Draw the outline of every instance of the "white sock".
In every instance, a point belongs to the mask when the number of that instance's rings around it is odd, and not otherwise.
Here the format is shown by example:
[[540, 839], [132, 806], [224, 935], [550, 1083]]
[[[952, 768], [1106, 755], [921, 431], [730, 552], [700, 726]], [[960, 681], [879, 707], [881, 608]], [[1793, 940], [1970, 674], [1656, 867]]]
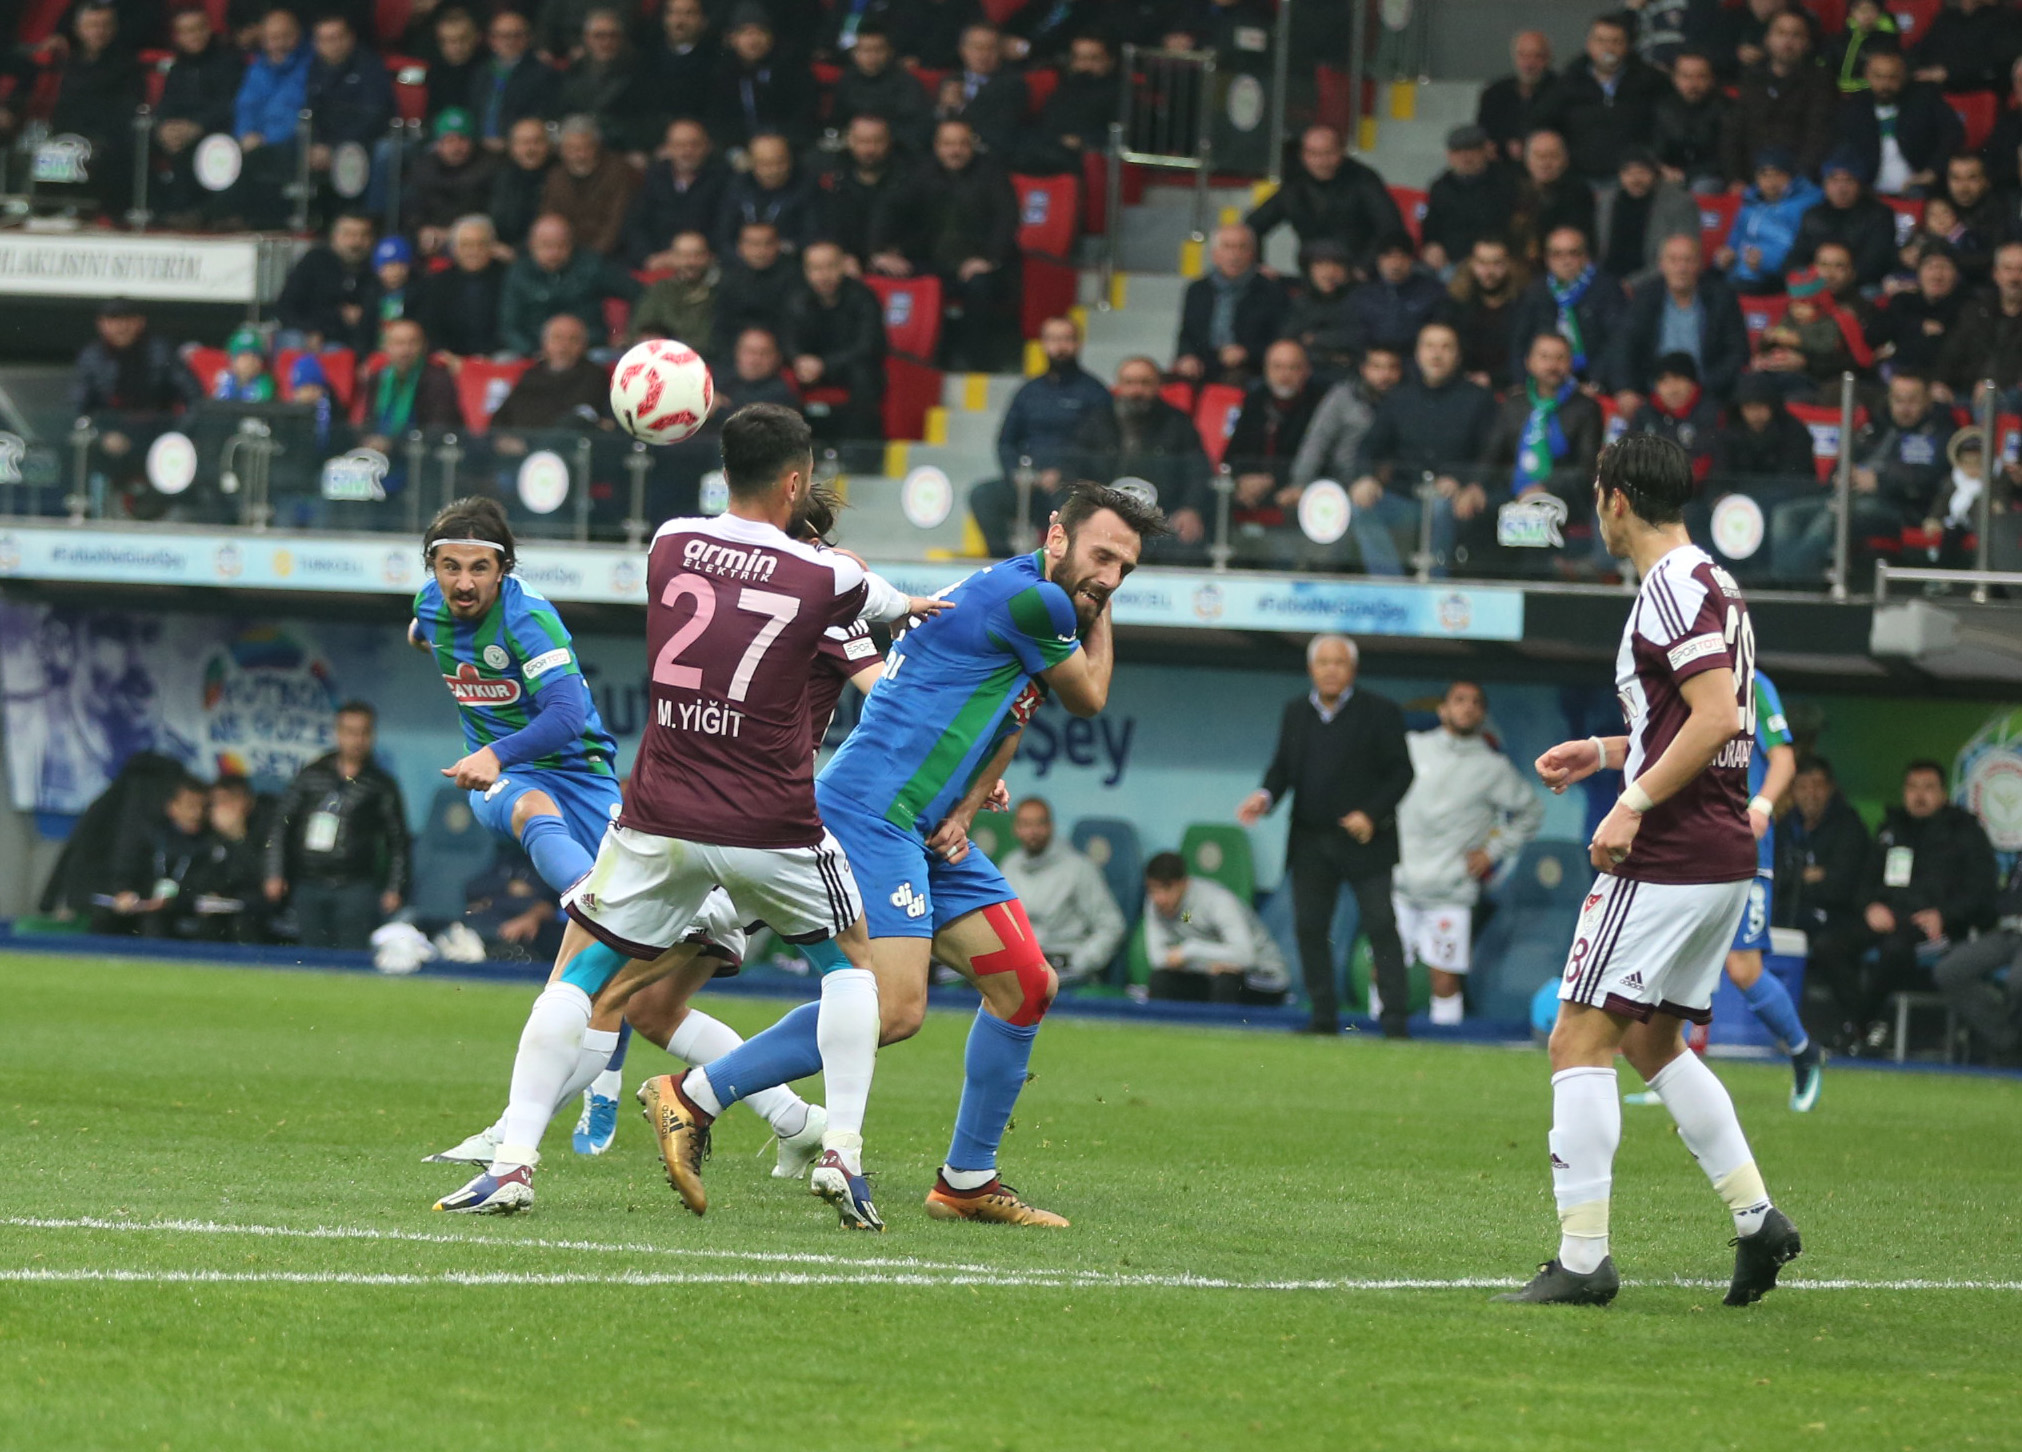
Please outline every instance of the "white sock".
[[699, 1067], [692, 1070], [680, 1080], [681, 1091], [694, 1105], [713, 1118], [722, 1115], [723, 1107], [707, 1077], [706, 1068]]
[[[742, 1045], [744, 1039], [726, 1024], [705, 1013], [690, 1009], [665, 1046], [667, 1053], [692, 1065], [705, 1066]], [[782, 1139], [799, 1133], [806, 1127], [808, 1106], [792, 1088], [783, 1085], [749, 1094], [743, 1102], [766, 1121]]]
[[1621, 1116], [1614, 1068], [1576, 1067], [1553, 1074], [1553, 1124], [1549, 1139], [1554, 1189], [1562, 1231], [1558, 1260], [1570, 1271], [1583, 1274], [1596, 1270], [1609, 1251], [1609, 1209], [1612, 1179], [1612, 1159], [1620, 1140]]
[[1649, 1081], [1678, 1125], [1680, 1136], [1733, 1214], [1738, 1236], [1747, 1236], [1758, 1231], [1771, 1204], [1730, 1098], [1722, 1083], [1697, 1055], [1689, 1051], [1682, 1052]]
[[622, 1088], [622, 1070], [602, 1068], [593, 1078], [588, 1087], [591, 1093], [605, 1099], [614, 1100], [618, 1098]]
[[1432, 996], [1430, 1003], [1430, 1021], [1436, 1025], [1458, 1025], [1464, 1021], [1464, 998], [1461, 992], [1457, 991], [1449, 996]]
[[1367, 1014], [1372, 1018], [1380, 1018], [1382, 1010], [1382, 1005], [1378, 987], [1372, 975], [1367, 990]]
[[823, 1146], [843, 1150], [847, 1161], [850, 1146], [860, 1147], [880, 1032], [879, 994], [876, 978], [869, 970], [852, 968], [834, 971], [823, 978], [817, 1031], [827, 1095], [828, 1123]]
[[962, 1191], [971, 1191], [980, 1189], [997, 1177], [996, 1169], [962, 1171], [949, 1168], [944, 1164], [941, 1168], [941, 1176], [951, 1189]]
[[[501, 1122], [502, 1132], [491, 1170], [495, 1174], [534, 1162], [539, 1143], [558, 1105], [569, 1093], [579, 1091], [601, 1064], [594, 1066], [590, 1075], [576, 1079], [591, 1016], [591, 1000], [579, 987], [559, 981], [547, 985], [530, 1011], [515, 1058], [508, 1106]], [[603, 1049], [606, 1062], [615, 1044], [615, 1035], [603, 1036], [613, 1041]]]
[[[562, 1104], [574, 1100], [587, 1087], [604, 1097], [616, 1099], [621, 1075], [605, 1067], [615, 1050], [619, 1035], [618, 1031], [601, 1031], [586, 1029], [582, 1037], [577, 1064], [563, 1092]], [[603, 1054], [601, 1059], [594, 1057], [599, 1053]]]

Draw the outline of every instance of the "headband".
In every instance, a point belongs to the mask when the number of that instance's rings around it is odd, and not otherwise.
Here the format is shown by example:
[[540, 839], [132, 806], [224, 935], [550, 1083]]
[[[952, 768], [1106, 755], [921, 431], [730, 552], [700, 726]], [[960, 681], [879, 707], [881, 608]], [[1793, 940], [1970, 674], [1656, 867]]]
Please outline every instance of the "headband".
[[429, 553], [441, 545], [463, 545], [490, 548], [498, 551], [503, 555], [506, 546], [494, 541], [475, 538], [448, 538], [444, 537], [429, 542], [427, 549]]

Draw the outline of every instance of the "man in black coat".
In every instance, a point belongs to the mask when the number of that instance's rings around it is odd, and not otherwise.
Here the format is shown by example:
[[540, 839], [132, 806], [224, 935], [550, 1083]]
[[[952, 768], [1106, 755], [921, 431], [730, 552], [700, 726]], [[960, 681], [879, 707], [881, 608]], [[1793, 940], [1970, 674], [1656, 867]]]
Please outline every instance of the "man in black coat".
[[1297, 164], [1288, 168], [1280, 188], [1243, 220], [1260, 246], [1279, 224], [1290, 224], [1302, 243], [1327, 237], [1345, 244], [1358, 271], [1369, 266], [1372, 248], [1380, 238], [1405, 230], [1403, 219], [1378, 172], [1348, 157], [1340, 134], [1330, 126], [1318, 125], [1308, 128], [1300, 138]]
[[778, 54], [772, 20], [762, 5], [743, 0], [731, 12], [725, 30], [725, 52], [713, 78], [714, 89], [705, 114], [710, 131], [722, 147], [739, 147], [760, 132], [778, 132], [799, 149], [813, 140], [816, 127], [816, 93], [804, 68], [796, 70]]
[[820, 179], [815, 236], [836, 243], [861, 266], [869, 263], [873, 219], [888, 197], [907, 188], [906, 169], [895, 154], [893, 131], [887, 120], [877, 115], [860, 115], [851, 120], [844, 136], [844, 152]]
[[1211, 470], [1193, 418], [1160, 397], [1161, 373], [1155, 360], [1137, 355], [1120, 363], [1113, 392], [1113, 413], [1090, 409], [1075, 433], [1076, 468], [1080, 476], [1106, 484], [1127, 476], [1151, 482], [1176, 540], [1184, 547], [1200, 544], [1214, 503], [1209, 481]]
[[487, 33], [490, 55], [471, 82], [471, 98], [481, 140], [489, 149], [504, 150], [515, 123], [529, 118], [544, 121], [555, 117], [560, 76], [530, 51], [531, 27], [524, 15], [510, 8], [501, 8], [492, 20]]
[[1514, 200], [1514, 180], [1510, 171], [1499, 163], [1488, 133], [1474, 124], [1451, 129], [1446, 138], [1447, 168], [1430, 186], [1422, 228], [1422, 259], [1429, 268], [1444, 269], [1465, 260], [1479, 238], [1505, 234]]
[[1284, 524], [1286, 510], [1295, 507], [1300, 490], [1289, 483], [1291, 470], [1325, 389], [1314, 383], [1309, 359], [1300, 343], [1286, 338], [1271, 345], [1264, 354], [1261, 383], [1246, 396], [1228, 438], [1224, 459], [1234, 476], [1233, 512], [1240, 523]]
[[59, 88], [49, 122], [51, 134], [75, 133], [89, 139], [92, 149], [86, 186], [108, 214], [130, 204], [133, 166], [132, 117], [142, 97], [142, 76], [134, 52], [119, 42], [117, 13], [111, 4], [95, 3], [82, 6], [75, 16], [74, 39], [61, 63]]
[[881, 117], [910, 155], [921, 155], [928, 145], [933, 120], [930, 100], [916, 77], [897, 64], [894, 40], [880, 23], [867, 22], [858, 29], [855, 46], [848, 51], [842, 74], [833, 90], [828, 126], [845, 133], [858, 116]]
[[722, 62], [721, 48], [701, 0], [667, 0], [661, 10], [661, 33], [645, 47], [648, 67], [654, 77], [653, 96], [663, 114], [671, 118], [700, 119], [714, 90], [714, 73]]
[[733, 258], [726, 259], [716, 293], [712, 342], [725, 355], [742, 332], [753, 327], [762, 329], [777, 339], [782, 331], [786, 300], [798, 282], [798, 269], [784, 256], [777, 228], [766, 222], [749, 222], [738, 230]]
[[1994, 852], [1973, 813], [1947, 800], [1945, 768], [1933, 760], [1915, 760], [1904, 769], [1901, 803], [1889, 809], [1867, 855], [1860, 894], [1861, 929], [1813, 947], [1812, 964], [1836, 1002], [1843, 1043], [1873, 1050], [1884, 1048], [1888, 1029], [1879, 1019], [1889, 994], [1924, 984], [1941, 943], [1963, 943], [1972, 931], [1992, 926], [1997, 882]]
[[[807, 413], [816, 437], [826, 440], [882, 441], [885, 339], [881, 303], [865, 284], [844, 274], [845, 254], [835, 243], [819, 242], [805, 249], [801, 261], [805, 287], [789, 296], [784, 311], [781, 341], [796, 383], [810, 398]], [[842, 388], [846, 396], [841, 403], [824, 403], [812, 398], [813, 390]]]
[[1523, 30], [1511, 39], [1512, 74], [1489, 83], [1483, 90], [1477, 104], [1476, 123], [1487, 131], [1502, 160], [1514, 162], [1522, 156], [1524, 138], [1534, 129], [1536, 110], [1554, 82], [1551, 45], [1547, 36], [1539, 30]]
[[1689, 189], [1702, 184], [1715, 184], [1724, 191], [1725, 182], [1721, 149], [1727, 102], [1717, 83], [1713, 61], [1703, 52], [1689, 49], [1679, 53], [1673, 64], [1670, 93], [1660, 98], [1654, 109], [1651, 147], [1666, 178]]
[[669, 123], [660, 155], [648, 168], [627, 218], [624, 236], [624, 254], [633, 266], [652, 272], [672, 267], [673, 238], [690, 231], [713, 236], [722, 211], [723, 198], [732, 175], [730, 167], [713, 153], [707, 130], [695, 119], [681, 119]]
[[497, 235], [488, 217], [476, 213], [458, 220], [450, 231], [447, 251], [453, 265], [430, 276], [418, 316], [433, 347], [460, 357], [487, 357], [500, 351], [499, 314], [507, 265], [493, 254]]
[[369, 704], [352, 700], [336, 712], [335, 749], [304, 766], [290, 784], [281, 802], [267, 847], [265, 894], [271, 904], [291, 897], [303, 946], [364, 950], [376, 925], [400, 909], [410, 877], [410, 839], [397, 781], [374, 759], [376, 714]]
[[1831, 763], [1820, 755], [1801, 759], [1790, 790], [1794, 809], [1776, 823], [1776, 857], [1775, 924], [1804, 931], [1813, 945], [1825, 935], [1861, 926], [1861, 884], [1870, 838], [1861, 817], [1838, 788]]
[[350, 347], [362, 357], [371, 351], [377, 340], [379, 284], [369, 261], [376, 235], [372, 217], [362, 212], [345, 212], [332, 222], [328, 243], [308, 249], [290, 270], [276, 304], [276, 315], [283, 331], [300, 335], [299, 345], [316, 351], [329, 347]]
[[1246, 385], [1257, 376], [1266, 347], [1280, 335], [1289, 304], [1284, 289], [1275, 279], [1265, 276], [1257, 267], [1258, 241], [1246, 225], [1219, 227], [1211, 243], [1210, 272], [1185, 290], [1173, 372], [1184, 378]]
[[234, 104], [245, 62], [235, 47], [213, 30], [207, 12], [200, 8], [178, 11], [172, 22], [174, 53], [155, 114], [156, 177], [160, 210], [183, 225], [198, 220], [187, 214], [201, 210], [210, 195], [197, 185], [192, 171], [195, 146], [206, 135], [231, 132], [235, 126]]
[[1811, 264], [1821, 246], [1834, 242], [1845, 246], [1851, 256], [1860, 286], [1875, 287], [1896, 267], [1895, 212], [1867, 192], [1865, 165], [1850, 148], [1841, 148], [1828, 157], [1822, 167], [1823, 200], [1805, 212], [1785, 265], [1793, 272]]
[[1647, 147], [1652, 140], [1655, 108], [1669, 87], [1663, 73], [1642, 61], [1632, 50], [1627, 25], [1621, 17], [1612, 14], [1596, 17], [1589, 25], [1584, 56], [1564, 69], [1537, 110], [1534, 124], [1558, 131], [1568, 143], [1573, 173], [1591, 183], [1611, 179], [1618, 170], [1624, 147]]
[[1906, 368], [1934, 378], [1949, 336], [1971, 298], [1961, 285], [1961, 272], [1950, 251], [1941, 244], [1926, 248], [1918, 263], [1915, 289], [1894, 293], [1885, 309], [1877, 310], [1868, 338], [1878, 352], [1888, 357], [1892, 368]]
[[969, 124], [983, 150], [1008, 167], [1013, 162], [1029, 99], [1021, 74], [1003, 68], [1000, 34], [994, 25], [982, 21], [965, 29], [960, 42], [961, 68], [943, 79], [935, 110], [938, 119], [962, 119]]
[[1353, 641], [1341, 635], [1318, 635], [1308, 643], [1307, 659], [1312, 691], [1286, 704], [1274, 755], [1261, 787], [1238, 806], [1237, 819], [1246, 826], [1255, 824], [1288, 794], [1293, 801], [1285, 867], [1292, 886], [1298, 943], [1311, 1010], [1310, 1032], [1329, 1035], [1339, 1033], [1338, 993], [1330, 931], [1342, 883], [1356, 895], [1362, 933], [1369, 939], [1383, 1012], [1382, 1027], [1385, 1038], [1408, 1038], [1409, 983], [1392, 903], [1391, 876], [1398, 859], [1396, 808], [1414, 779], [1401, 710], [1389, 699], [1355, 686], [1359, 653]]
[[[1937, 183], [1946, 159], [1964, 146], [1963, 124], [1935, 86], [1908, 82], [1905, 59], [1894, 51], [1872, 51], [1864, 62], [1869, 91], [1843, 99], [1838, 113], [1839, 144], [1859, 161], [1879, 192], [1890, 195], [1921, 195]], [[1884, 152], [1885, 130], [1894, 137], [1898, 151], [1893, 159]]]
[[1640, 284], [1631, 296], [1602, 369], [1602, 385], [1614, 393], [1621, 416], [1631, 418], [1652, 390], [1658, 359], [1675, 348], [1666, 344], [1667, 320], [1675, 316], [1674, 337], [1680, 326], [1696, 340], [1696, 348], [1676, 349], [1693, 355], [1702, 387], [1717, 400], [1727, 400], [1749, 359], [1747, 329], [1736, 294], [1718, 272], [1703, 267], [1701, 241], [1697, 236], [1674, 236], [1665, 242], [1659, 254], [1659, 275]]
[[526, 117], [515, 123], [510, 129], [508, 150], [495, 178], [490, 210], [500, 241], [510, 249], [522, 249], [535, 219], [540, 213], [548, 176], [556, 164], [554, 149], [544, 123], [537, 117]]
[[1910, 58], [1918, 79], [1938, 85], [1947, 92], [1992, 91], [1998, 94], [2007, 88], [2009, 68], [2022, 51], [2022, 16], [1998, 0], [1956, 0], [1934, 16], [1931, 25], [1915, 47]]
[[[1022, 170], [1039, 175], [1082, 174], [1084, 156], [1092, 151], [1099, 153], [1107, 144], [1108, 126], [1116, 118], [1121, 84], [1116, 69], [1116, 57], [1107, 38], [1087, 34], [1073, 39], [1068, 65], [1054, 93], [1043, 104], [1023, 149]], [[1102, 205], [1101, 199], [1086, 199], [1084, 209]]]

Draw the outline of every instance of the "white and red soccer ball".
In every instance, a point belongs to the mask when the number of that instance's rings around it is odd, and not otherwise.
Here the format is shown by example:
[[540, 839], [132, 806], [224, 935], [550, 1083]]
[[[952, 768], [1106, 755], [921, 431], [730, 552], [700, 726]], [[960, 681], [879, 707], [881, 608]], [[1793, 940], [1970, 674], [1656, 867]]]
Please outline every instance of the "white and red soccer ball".
[[670, 339], [649, 339], [636, 344], [621, 357], [612, 376], [610, 399], [613, 413], [621, 427], [631, 436], [649, 444], [673, 444], [688, 439], [701, 429], [713, 406], [715, 396], [712, 374], [698, 353], [687, 345]]

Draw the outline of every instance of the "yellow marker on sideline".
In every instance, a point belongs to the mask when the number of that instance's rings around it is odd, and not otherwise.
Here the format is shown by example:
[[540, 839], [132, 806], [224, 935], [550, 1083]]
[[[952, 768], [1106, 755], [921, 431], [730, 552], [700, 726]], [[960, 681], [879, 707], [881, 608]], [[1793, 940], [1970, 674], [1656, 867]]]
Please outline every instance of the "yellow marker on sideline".
[[1407, 121], [1415, 119], [1417, 84], [1412, 81], [1393, 81], [1389, 88], [1389, 114], [1392, 120]]

